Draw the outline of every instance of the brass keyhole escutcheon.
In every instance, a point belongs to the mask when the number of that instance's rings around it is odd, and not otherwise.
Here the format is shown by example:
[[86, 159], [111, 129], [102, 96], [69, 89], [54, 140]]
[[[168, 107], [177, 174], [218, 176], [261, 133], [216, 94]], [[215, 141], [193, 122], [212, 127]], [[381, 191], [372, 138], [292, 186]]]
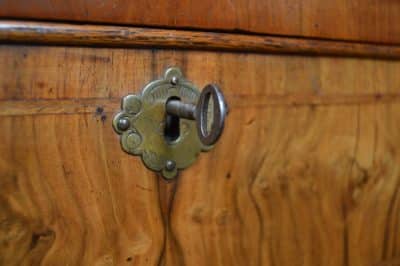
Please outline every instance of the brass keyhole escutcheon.
[[130, 154], [141, 156], [143, 162], [149, 169], [161, 173], [165, 179], [170, 179], [176, 176], [179, 170], [185, 169], [193, 163], [200, 152], [210, 150], [222, 134], [225, 119], [227, 112], [227, 106], [223, 95], [218, 86], [211, 84], [206, 86], [201, 93], [194, 85], [185, 79], [178, 68], [170, 68], [165, 71], [164, 78], [150, 82], [138, 95], [127, 95], [122, 99], [121, 110], [113, 119], [113, 127], [120, 136], [122, 149]]

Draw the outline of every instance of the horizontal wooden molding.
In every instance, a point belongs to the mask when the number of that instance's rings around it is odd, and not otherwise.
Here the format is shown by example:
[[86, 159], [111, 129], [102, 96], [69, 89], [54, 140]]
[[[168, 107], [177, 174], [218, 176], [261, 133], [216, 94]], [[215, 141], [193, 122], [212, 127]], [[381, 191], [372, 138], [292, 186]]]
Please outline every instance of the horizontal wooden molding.
[[166, 48], [210, 50], [267, 53], [279, 53], [313, 55], [362, 57], [400, 59], [400, 46], [390, 45], [379, 45], [364, 43], [311, 39], [238, 34], [193, 31], [149, 28], [91, 25], [81, 25], [57, 23], [1, 20], [0, 25], [0, 38], [2, 42], [43, 44], [50, 45], [62, 45], [114, 47]]
[[194, 29], [208, 31], [218, 30], [239, 33], [249, 33], [327, 39], [393, 44], [400, 44], [400, 26], [399, 22], [400, 0], [303, 0], [293, 1], [271, 0], [209, 0], [189, 1], [181, 0], [177, 1], [165, 0], [64, 0], [60, 1], [40, 0], [1, 0], [0, 5], [0, 17], [27, 20], [32, 19], [44, 21], [74, 21], [74, 23], [95, 23], [153, 27], [165, 27], [177, 29]]
[[[319, 106], [346, 105], [352, 105], [400, 103], [400, 94], [366, 94], [344, 95], [327, 95], [295, 94], [293, 95], [226, 95], [229, 106], [235, 108], [254, 108], [277, 107]], [[119, 109], [121, 100], [120, 98], [82, 98], [78, 99], [48, 99], [14, 100], [0, 100], [0, 116], [14, 116], [37, 115], [68, 114], [99, 114], [99, 110], [101, 110], [100, 114], [114, 112]]]

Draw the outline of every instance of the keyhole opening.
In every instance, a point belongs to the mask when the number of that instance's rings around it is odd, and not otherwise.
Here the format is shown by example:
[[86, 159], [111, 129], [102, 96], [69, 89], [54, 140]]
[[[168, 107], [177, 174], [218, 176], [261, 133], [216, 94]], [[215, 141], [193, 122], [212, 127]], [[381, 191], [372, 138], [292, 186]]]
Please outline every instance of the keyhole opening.
[[[177, 140], [180, 136], [180, 119], [178, 116], [169, 114], [167, 112], [166, 117], [166, 122], [164, 130], [164, 136], [165, 140], [169, 143], [171, 143]], [[171, 96], [173, 97], [168, 98], [167, 103], [172, 100], [180, 100], [180, 98], [175, 96]]]

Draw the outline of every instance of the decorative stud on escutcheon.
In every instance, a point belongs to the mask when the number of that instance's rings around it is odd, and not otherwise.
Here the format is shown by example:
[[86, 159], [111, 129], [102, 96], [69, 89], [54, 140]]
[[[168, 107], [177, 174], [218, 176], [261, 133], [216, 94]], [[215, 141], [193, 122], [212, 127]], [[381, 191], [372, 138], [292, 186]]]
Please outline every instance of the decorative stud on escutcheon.
[[128, 119], [129, 118], [120, 118], [117, 123], [117, 125], [118, 129], [122, 131], [126, 130], [130, 127], [130, 123]]
[[168, 171], [172, 171], [174, 170], [176, 165], [174, 161], [170, 160], [167, 160], [165, 166], [165, 170]]
[[210, 150], [222, 134], [225, 119], [228, 109], [223, 94], [216, 85], [211, 84], [206, 86], [201, 93], [194, 85], [185, 79], [178, 68], [168, 68], [162, 78], [151, 82], [137, 95], [128, 95], [122, 99], [121, 110], [113, 119], [113, 125], [116, 132], [120, 135], [122, 149], [130, 154], [141, 156], [143, 162], [149, 169], [161, 173], [164, 178], [171, 179], [177, 175], [178, 171], [186, 168], [194, 162], [200, 152]]

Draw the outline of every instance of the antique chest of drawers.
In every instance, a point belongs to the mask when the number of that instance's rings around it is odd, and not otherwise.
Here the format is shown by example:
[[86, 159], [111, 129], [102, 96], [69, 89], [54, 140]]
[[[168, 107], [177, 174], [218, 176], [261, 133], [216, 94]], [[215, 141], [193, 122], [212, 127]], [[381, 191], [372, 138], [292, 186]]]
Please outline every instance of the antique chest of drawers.
[[74, 0], [57, 1], [35, 0], [2, 0], [0, 7], [0, 265], [350, 265], [400, 265], [400, 2], [393, 0], [308, 0], [294, 1], [260, 0], [177, 1], [167, 0]]

